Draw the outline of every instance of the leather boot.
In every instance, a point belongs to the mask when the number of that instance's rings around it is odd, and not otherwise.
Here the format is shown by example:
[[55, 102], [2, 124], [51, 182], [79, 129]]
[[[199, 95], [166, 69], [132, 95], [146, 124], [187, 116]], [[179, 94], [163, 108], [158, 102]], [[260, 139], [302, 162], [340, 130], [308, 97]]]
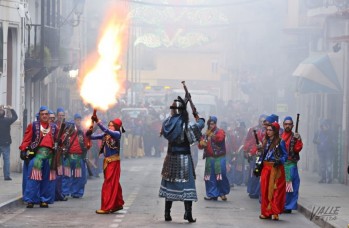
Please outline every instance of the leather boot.
[[189, 223], [193, 223], [196, 222], [196, 219], [193, 219], [192, 214], [192, 201], [184, 201], [185, 211], [184, 218], [186, 221], [187, 219]]
[[170, 214], [173, 201], [165, 201], [165, 221], [172, 221], [171, 215]]

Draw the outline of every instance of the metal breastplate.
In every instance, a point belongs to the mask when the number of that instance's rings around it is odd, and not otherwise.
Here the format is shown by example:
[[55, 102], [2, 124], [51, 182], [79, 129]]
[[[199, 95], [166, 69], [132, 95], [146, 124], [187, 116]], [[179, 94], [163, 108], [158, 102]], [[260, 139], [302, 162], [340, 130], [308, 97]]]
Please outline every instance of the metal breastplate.
[[193, 123], [189, 123], [187, 129], [185, 131], [186, 135], [190, 145], [196, 144], [201, 139], [202, 135], [201, 131], [196, 124]]
[[165, 159], [162, 171], [162, 178], [167, 181], [174, 182], [188, 182], [189, 180], [189, 163], [191, 158], [190, 155], [181, 154], [175, 155], [171, 154], [167, 154], [166, 158]]

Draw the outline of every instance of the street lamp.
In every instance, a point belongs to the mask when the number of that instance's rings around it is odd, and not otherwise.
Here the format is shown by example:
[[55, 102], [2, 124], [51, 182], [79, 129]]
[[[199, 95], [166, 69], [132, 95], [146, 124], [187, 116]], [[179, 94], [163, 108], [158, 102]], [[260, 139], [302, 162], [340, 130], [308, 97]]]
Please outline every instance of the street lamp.
[[77, 70], [70, 70], [69, 73], [69, 77], [72, 78], [72, 79], [77, 77], [79, 73], [79, 69], [75, 69]]

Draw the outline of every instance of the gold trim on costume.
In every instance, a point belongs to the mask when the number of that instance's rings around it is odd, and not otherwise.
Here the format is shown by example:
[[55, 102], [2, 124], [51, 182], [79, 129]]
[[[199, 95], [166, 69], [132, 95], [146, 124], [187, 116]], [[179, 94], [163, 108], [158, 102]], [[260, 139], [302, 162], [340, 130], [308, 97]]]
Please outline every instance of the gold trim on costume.
[[103, 170], [105, 170], [108, 164], [112, 162], [120, 160], [120, 156], [118, 154], [114, 154], [114, 155], [104, 158], [103, 166]]

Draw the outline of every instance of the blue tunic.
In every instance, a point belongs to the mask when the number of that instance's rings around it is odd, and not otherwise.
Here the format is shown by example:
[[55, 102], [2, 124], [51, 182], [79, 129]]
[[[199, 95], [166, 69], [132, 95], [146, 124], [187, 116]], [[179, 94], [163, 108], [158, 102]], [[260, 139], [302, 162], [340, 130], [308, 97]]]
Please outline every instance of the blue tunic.
[[[168, 141], [168, 153], [165, 159], [164, 166], [168, 165], [172, 165], [175, 167], [180, 164], [169, 164], [172, 162], [166, 162], [166, 160], [171, 161], [179, 159], [171, 159], [176, 156], [179, 156], [184, 160], [188, 161], [188, 164], [184, 167], [188, 170], [183, 170], [182, 169], [183, 173], [188, 173], [188, 179], [176, 179], [170, 180], [167, 178], [162, 178], [159, 192], [159, 196], [165, 198], [169, 201], [197, 201], [197, 196], [195, 184], [194, 170], [192, 158], [190, 152], [190, 145], [184, 133], [184, 141], [180, 140], [181, 136], [183, 133], [183, 128], [184, 124], [182, 116], [177, 114], [167, 118], [163, 123], [162, 127], [162, 131], [163, 135]], [[203, 129], [205, 123], [203, 119], [198, 119], [196, 124], [200, 130]]]

